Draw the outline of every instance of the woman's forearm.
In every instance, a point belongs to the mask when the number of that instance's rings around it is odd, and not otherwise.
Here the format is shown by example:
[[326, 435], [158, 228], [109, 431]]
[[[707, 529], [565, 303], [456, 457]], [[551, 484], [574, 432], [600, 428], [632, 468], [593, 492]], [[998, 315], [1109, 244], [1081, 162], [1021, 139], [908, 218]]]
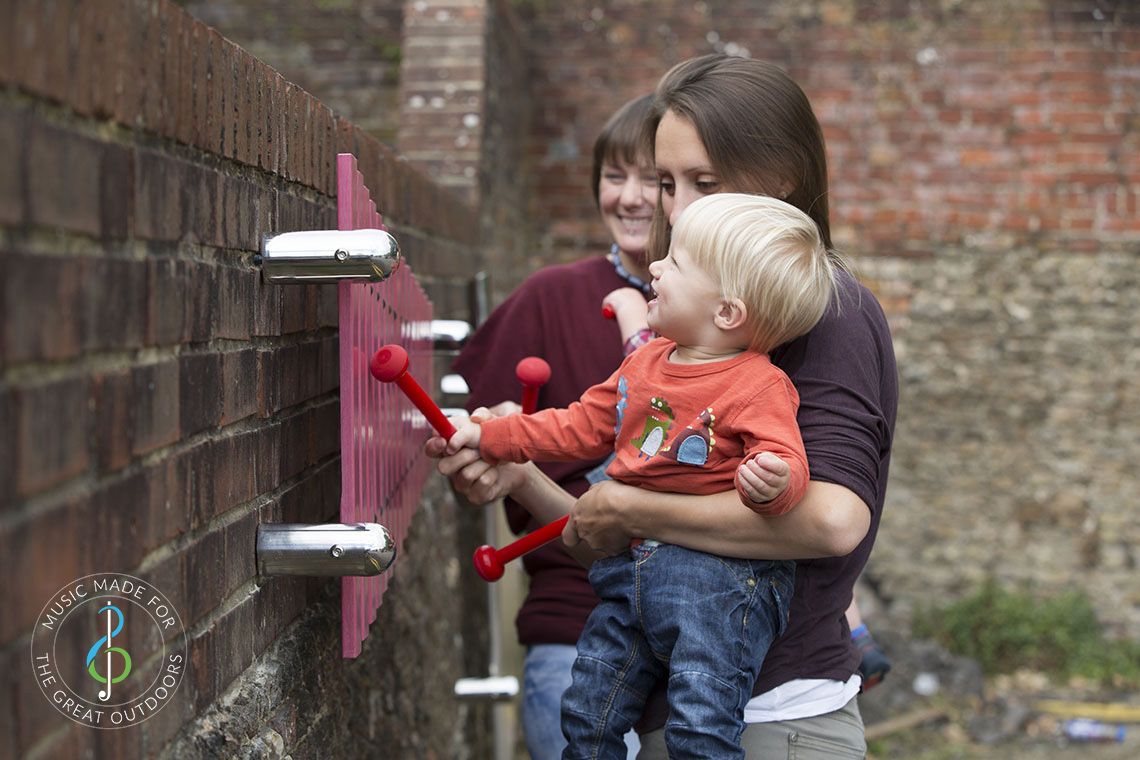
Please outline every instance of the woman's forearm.
[[630, 535], [650, 538], [724, 556], [771, 559], [802, 559], [847, 555], [859, 544], [870, 526], [870, 511], [863, 501], [847, 488], [833, 484], [811, 481], [803, 499], [790, 511], [778, 517], [761, 517], [742, 505], [734, 492], [703, 496], [652, 493], [638, 489], [623, 489], [614, 496], [619, 500], [615, 506], [624, 530]]
[[[522, 506], [540, 523], [546, 524], [566, 516], [577, 500], [533, 464], [523, 465], [528, 468], [525, 480], [511, 492], [511, 498]], [[584, 542], [571, 547], [563, 544], [567, 552], [584, 566], [588, 567], [594, 560], [606, 555], [593, 549]]]

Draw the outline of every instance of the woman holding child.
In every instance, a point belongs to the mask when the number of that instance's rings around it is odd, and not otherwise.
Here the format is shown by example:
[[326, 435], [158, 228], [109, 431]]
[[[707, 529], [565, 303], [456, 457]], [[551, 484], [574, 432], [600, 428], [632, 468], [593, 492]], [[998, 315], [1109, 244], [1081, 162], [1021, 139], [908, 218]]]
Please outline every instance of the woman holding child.
[[[611, 481], [601, 482], [576, 500], [529, 465], [487, 465], [468, 449], [441, 460], [438, 468], [474, 501], [483, 502], [509, 494], [541, 523], [571, 514], [564, 538], [574, 555], [589, 561], [589, 549], [612, 555], [626, 550], [636, 536], [710, 553], [743, 559], [797, 559], [789, 625], [769, 650], [744, 713], [743, 746], [748, 758], [863, 758], [866, 749], [857, 702], [859, 653], [852, 644], [844, 612], [875, 539], [884, 500], [897, 401], [897, 378], [887, 321], [873, 295], [845, 270], [839, 257], [835, 301], [812, 331], [771, 351], [771, 361], [792, 379], [800, 398], [797, 420], [808, 459], [810, 480], [804, 496], [788, 514], [763, 517], [743, 506], [735, 491], [703, 496], [658, 493]], [[667, 251], [671, 226], [694, 199], [725, 191], [773, 196], [803, 210], [817, 225], [824, 245], [831, 249], [825, 150], [821, 130], [804, 93], [781, 69], [762, 61], [711, 55], [685, 61], [666, 74], [658, 86], [648, 122], [661, 194], [650, 242], [650, 259], [657, 260]], [[641, 758], [666, 758], [665, 735], [671, 729], [661, 686], [643, 716]], [[428, 454], [442, 455], [443, 442], [437, 438], [428, 444]]]

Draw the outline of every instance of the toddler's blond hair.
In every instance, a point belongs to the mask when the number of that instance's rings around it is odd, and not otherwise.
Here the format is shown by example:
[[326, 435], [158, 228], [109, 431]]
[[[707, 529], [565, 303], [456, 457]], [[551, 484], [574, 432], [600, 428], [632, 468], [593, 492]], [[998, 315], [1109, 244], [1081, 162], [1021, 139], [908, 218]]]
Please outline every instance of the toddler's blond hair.
[[748, 309], [746, 324], [754, 334], [749, 349], [766, 353], [780, 345], [808, 332], [823, 316], [834, 294], [836, 271], [815, 222], [798, 208], [773, 197], [734, 193], [718, 193], [700, 198], [685, 209], [672, 231], [671, 245], [681, 247], [695, 263], [718, 283], [726, 300], [739, 299]]

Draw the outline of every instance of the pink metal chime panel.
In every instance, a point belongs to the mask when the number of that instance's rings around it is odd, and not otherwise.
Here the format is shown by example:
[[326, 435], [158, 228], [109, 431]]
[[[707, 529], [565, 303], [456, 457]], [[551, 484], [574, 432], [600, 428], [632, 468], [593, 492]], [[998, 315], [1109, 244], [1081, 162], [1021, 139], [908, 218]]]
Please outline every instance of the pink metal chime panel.
[[[398, 558], [430, 467], [430, 461], [420, 453], [429, 429], [418, 412], [394, 384], [376, 382], [369, 374], [369, 359], [380, 346], [394, 342], [404, 346], [410, 358], [410, 371], [430, 388], [432, 380], [430, 328], [433, 307], [404, 261], [386, 281], [377, 283], [341, 282], [338, 287], [341, 414], [342, 489], [340, 517], [342, 523], [376, 522], [386, 526], [396, 542]], [[398, 560], [387, 572], [371, 577], [343, 577], [342, 582], [342, 657], [357, 657], [393, 572], [397, 571]], [[346, 230], [384, 227], [352, 153], [337, 155], [338, 229]]]

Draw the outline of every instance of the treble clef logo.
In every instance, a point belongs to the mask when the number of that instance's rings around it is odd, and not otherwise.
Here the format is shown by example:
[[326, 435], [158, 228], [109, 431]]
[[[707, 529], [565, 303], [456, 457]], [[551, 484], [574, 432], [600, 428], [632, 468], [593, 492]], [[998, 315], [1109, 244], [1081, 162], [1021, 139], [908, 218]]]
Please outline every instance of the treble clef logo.
[[[112, 638], [120, 633], [124, 626], [124, 617], [121, 611], [109, 601], [97, 614], [101, 615], [106, 612], [106, 635], [98, 639], [89, 650], [86, 660], [88, 672], [97, 682], [107, 684], [106, 689], [99, 691], [98, 695], [100, 700], [105, 702], [110, 700], [112, 688], [112, 684], [122, 682], [129, 674], [132, 667], [132, 661], [128, 652], [124, 648], [112, 646]], [[113, 676], [112, 663], [112, 653], [118, 653], [123, 659], [123, 672], [117, 676]], [[105, 654], [105, 667], [106, 677], [97, 671], [97, 658], [101, 651]], [[116, 627], [112, 631], [112, 613], [118, 618]], [[105, 642], [106, 648], [102, 649]]]

